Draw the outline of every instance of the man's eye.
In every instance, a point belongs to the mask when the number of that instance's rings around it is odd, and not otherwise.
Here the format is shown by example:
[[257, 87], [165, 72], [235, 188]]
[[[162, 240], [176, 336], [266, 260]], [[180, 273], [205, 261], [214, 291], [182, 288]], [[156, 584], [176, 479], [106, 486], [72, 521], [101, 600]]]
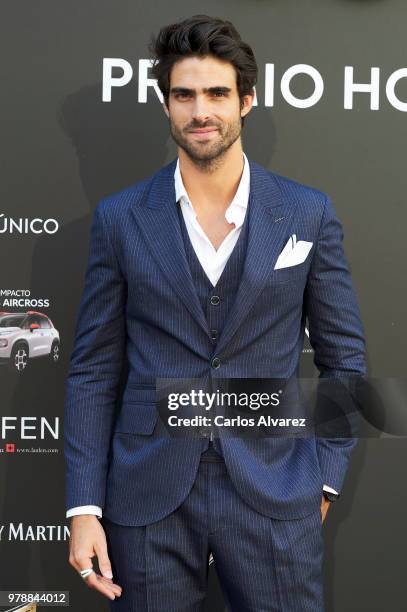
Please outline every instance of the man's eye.
[[219, 91], [218, 92], [214, 92], [214, 95], [217, 97], [223, 97], [225, 96], [225, 92]]
[[187, 93], [178, 93], [177, 95], [176, 93], [176, 98], [188, 98], [189, 96], [189, 94]]

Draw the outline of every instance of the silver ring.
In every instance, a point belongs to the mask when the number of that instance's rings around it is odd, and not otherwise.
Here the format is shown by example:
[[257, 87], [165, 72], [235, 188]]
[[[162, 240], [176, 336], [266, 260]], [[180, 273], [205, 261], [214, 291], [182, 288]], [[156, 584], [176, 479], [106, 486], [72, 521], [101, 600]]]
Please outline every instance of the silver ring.
[[80, 571], [80, 574], [83, 579], [86, 580], [89, 576], [94, 571], [93, 568], [88, 568], [90, 569], [87, 569]]

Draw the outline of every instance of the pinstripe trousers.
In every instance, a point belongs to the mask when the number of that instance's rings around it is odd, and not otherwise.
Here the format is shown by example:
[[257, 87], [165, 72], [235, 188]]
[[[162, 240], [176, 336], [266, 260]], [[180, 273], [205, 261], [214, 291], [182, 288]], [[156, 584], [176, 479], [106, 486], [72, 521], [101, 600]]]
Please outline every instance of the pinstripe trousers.
[[195, 482], [186, 499], [176, 510], [157, 522], [143, 526], [124, 526], [114, 523], [105, 517], [101, 519], [106, 534], [114, 581], [122, 586], [122, 595], [110, 604], [112, 612], [197, 612], [203, 610], [207, 588], [209, 556], [212, 552], [219, 581], [228, 609], [234, 612], [323, 612], [322, 564], [323, 546], [320, 510], [304, 518], [292, 520], [276, 520], [258, 513], [239, 497], [230, 479], [223, 458], [210, 452], [202, 456]]

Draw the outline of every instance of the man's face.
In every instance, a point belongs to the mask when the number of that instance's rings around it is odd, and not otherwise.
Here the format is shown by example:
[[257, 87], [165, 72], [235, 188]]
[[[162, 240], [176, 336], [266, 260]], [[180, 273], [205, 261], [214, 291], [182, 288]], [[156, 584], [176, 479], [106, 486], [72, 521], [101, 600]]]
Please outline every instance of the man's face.
[[241, 106], [236, 83], [236, 73], [233, 65], [210, 56], [185, 58], [175, 63], [171, 72], [168, 108], [163, 106], [169, 119], [171, 133], [175, 141], [195, 163], [204, 165], [223, 155], [240, 136], [241, 130], [241, 117], [248, 113], [253, 102], [252, 96], [245, 96], [243, 107]]

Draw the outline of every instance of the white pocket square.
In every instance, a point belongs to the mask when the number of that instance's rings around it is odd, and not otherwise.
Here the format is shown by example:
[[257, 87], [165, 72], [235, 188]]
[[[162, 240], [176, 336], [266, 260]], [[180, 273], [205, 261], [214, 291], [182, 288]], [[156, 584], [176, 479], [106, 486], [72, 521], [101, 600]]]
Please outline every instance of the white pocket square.
[[308, 255], [314, 243], [305, 241], [297, 241], [294, 233], [288, 241], [279, 256], [274, 268], [274, 270], [297, 265], [304, 262]]

